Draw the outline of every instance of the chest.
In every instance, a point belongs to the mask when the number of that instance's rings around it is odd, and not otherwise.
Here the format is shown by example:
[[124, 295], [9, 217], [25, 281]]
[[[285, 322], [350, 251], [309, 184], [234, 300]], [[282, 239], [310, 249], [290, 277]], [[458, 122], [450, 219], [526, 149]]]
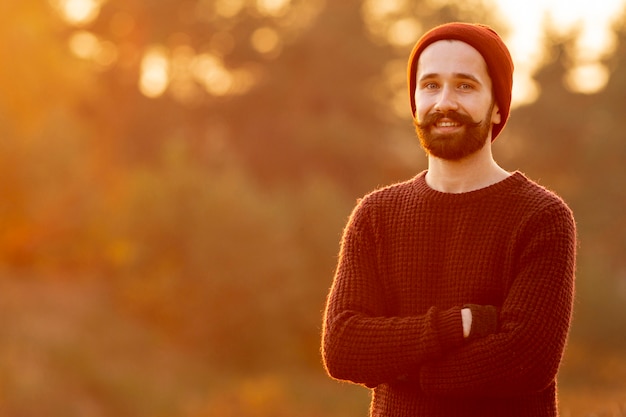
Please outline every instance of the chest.
[[501, 305], [515, 276], [517, 247], [515, 238], [517, 225], [514, 220], [508, 221], [496, 220], [479, 212], [470, 211], [448, 216], [444, 220], [438, 216], [415, 216], [412, 220], [391, 228], [393, 232], [384, 236], [378, 249], [379, 266], [387, 303], [395, 313], [406, 314], [420, 313], [435, 305], [444, 308], [471, 303]]

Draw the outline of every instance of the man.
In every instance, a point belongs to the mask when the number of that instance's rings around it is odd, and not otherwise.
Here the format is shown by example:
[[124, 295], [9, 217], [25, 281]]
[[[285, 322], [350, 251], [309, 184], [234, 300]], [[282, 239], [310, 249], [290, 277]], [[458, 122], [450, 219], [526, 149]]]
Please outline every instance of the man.
[[508, 50], [496, 32], [483, 25], [453, 23], [433, 28], [418, 41], [410, 57], [408, 68], [410, 100], [419, 139], [428, 156], [428, 170], [408, 181], [377, 190], [360, 200], [344, 231], [337, 269], [326, 307], [322, 345], [323, 360], [329, 375], [373, 388], [370, 416], [401, 417], [473, 416], [540, 417], [557, 415], [556, 377], [569, 329], [573, 302], [576, 241], [575, 226], [571, 211], [560, 198], [526, 178], [521, 172], [507, 173], [492, 159], [491, 145], [508, 120], [511, 99], [513, 64]]

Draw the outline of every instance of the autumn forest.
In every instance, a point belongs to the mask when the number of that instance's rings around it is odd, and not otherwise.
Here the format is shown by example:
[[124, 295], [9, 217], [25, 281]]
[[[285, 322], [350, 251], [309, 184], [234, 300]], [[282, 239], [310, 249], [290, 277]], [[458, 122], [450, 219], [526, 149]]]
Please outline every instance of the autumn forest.
[[[387, 9], [375, 0], [19, 0], [0, 3], [0, 346], [0, 416], [172, 417], [361, 417], [367, 415], [368, 390], [330, 380], [324, 373], [319, 352], [322, 312], [334, 270], [342, 228], [357, 199], [374, 188], [409, 178], [426, 168], [426, 159], [414, 135], [406, 89], [405, 63], [414, 40], [430, 26], [451, 20], [482, 21], [506, 34], [508, 29], [485, 0], [450, 3], [432, 0], [394, 1]], [[507, 170], [519, 170], [561, 195], [575, 212], [580, 238], [574, 323], [559, 380], [562, 416], [626, 416], [626, 170], [626, 134], [620, 123], [626, 106], [626, 25], [616, 17], [614, 48], [600, 61], [609, 76], [598, 91], [581, 92], [565, 81], [582, 58], [576, 54], [576, 29], [562, 34], [545, 22], [544, 57], [533, 74], [536, 98], [514, 106], [508, 126], [494, 144], [495, 157]]]

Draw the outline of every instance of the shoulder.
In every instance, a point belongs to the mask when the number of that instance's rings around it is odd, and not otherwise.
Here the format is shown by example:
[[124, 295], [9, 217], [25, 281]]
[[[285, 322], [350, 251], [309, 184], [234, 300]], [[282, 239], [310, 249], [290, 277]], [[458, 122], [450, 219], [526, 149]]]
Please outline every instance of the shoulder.
[[420, 177], [423, 177], [423, 173], [411, 179], [378, 188], [358, 199], [350, 217], [350, 223], [356, 225], [375, 227], [383, 222], [391, 216], [396, 217], [407, 211], [406, 208], [414, 206], [415, 201], [419, 194], [417, 185], [420, 181]]
[[557, 223], [569, 229], [574, 229], [575, 225], [573, 212], [561, 196], [544, 186], [528, 178], [522, 173], [516, 172], [517, 186], [513, 193], [512, 203], [516, 205], [518, 209], [526, 212], [526, 216], [529, 220], [533, 219], [545, 223]]
[[359, 205], [372, 206], [377, 207], [397, 204], [398, 203], [415, 198], [419, 192], [419, 184], [424, 182], [423, 178], [426, 172], [422, 172], [413, 178], [400, 182], [378, 188], [365, 195], [363, 198], [359, 199]]
[[520, 197], [528, 202], [528, 204], [537, 206], [537, 208], [543, 208], [556, 206], [571, 211], [566, 203], [557, 193], [538, 183], [530, 179], [524, 174], [520, 172], [513, 174], [517, 177], [519, 186]]

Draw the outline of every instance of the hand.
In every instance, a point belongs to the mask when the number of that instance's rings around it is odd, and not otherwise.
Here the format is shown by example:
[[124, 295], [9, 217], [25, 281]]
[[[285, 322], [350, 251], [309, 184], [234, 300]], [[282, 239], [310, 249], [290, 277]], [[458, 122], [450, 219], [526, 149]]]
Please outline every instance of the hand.
[[469, 336], [471, 331], [472, 321], [472, 312], [470, 308], [464, 308], [461, 310], [462, 322], [463, 330], [463, 334], [464, 338], [470, 337]]
[[[468, 304], [461, 309], [462, 314], [464, 331], [464, 335], [466, 339], [471, 340], [484, 337], [497, 332], [498, 326], [498, 310], [496, 307], [489, 305], [482, 305]], [[467, 334], [465, 330], [466, 324], [468, 328]], [[471, 310], [465, 314], [464, 310]], [[466, 320], [464, 314], [469, 316]]]

